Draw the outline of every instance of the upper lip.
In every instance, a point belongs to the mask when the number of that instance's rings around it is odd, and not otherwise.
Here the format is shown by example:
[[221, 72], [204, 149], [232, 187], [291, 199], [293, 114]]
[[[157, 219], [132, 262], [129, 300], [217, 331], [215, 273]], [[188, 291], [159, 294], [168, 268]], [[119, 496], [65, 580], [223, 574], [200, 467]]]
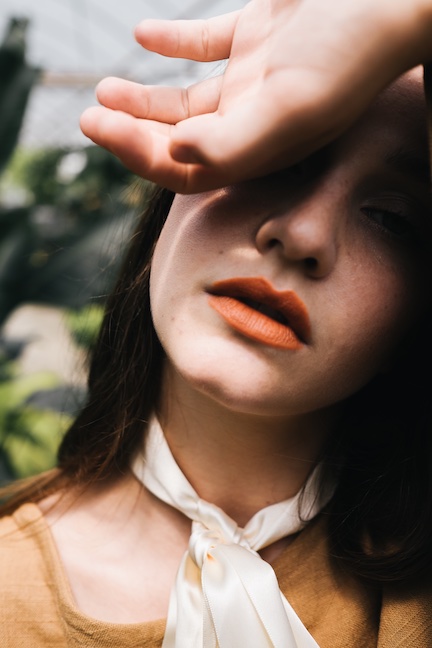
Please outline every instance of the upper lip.
[[263, 277], [239, 277], [214, 282], [207, 290], [210, 294], [235, 298], [250, 300], [271, 308], [282, 314], [286, 321], [286, 325], [290, 327], [302, 342], [307, 344], [310, 340], [311, 334], [311, 329], [309, 317], [307, 309], [303, 302], [294, 291], [290, 290], [279, 291], [275, 289], [269, 281]]

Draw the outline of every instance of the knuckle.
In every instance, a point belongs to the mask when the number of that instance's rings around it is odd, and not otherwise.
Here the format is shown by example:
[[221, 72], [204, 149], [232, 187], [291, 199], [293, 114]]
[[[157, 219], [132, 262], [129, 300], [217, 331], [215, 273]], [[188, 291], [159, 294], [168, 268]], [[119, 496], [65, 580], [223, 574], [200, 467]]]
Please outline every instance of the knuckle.
[[201, 43], [203, 55], [204, 60], [209, 58], [210, 44], [210, 31], [208, 22], [203, 20], [201, 27]]
[[142, 88], [139, 99], [139, 103], [135, 111], [135, 114], [145, 117], [151, 116], [152, 106], [152, 102], [150, 93], [146, 89]]
[[190, 89], [186, 88], [181, 90], [180, 97], [181, 103], [182, 119], [186, 119], [190, 117], [190, 99], [189, 90]]

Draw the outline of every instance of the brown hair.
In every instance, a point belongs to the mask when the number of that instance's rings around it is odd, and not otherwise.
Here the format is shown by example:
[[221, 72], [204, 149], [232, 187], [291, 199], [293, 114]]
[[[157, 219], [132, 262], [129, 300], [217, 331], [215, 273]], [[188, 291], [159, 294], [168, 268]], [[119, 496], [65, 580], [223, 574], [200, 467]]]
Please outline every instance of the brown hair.
[[86, 404], [64, 437], [58, 452], [58, 468], [40, 476], [21, 481], [2, 490], [4, 502], [0, 507], [0, 515], [8, 514], [25, 502], [36, 502], [51, 493], [71, 484], [84, 487], [89, 484], [128, 470], [131, 454], [142, 438], [144, 424], [155, 405], [158, 393], [163, 353], [154, 329], [150, 312], [149, 287], [150, 267], [155, 245], [167, 216], [174, 197], [172, 192], [155, 187], [148, 205], [133, 236], [116, 285], [108, 300], [99, 336], [92, 355], [88, 380], [88, 396]]
[[[427, 384], [420, 378], [419, 365], [430, 367], [431, 349], [423, 346], [421, 350], [409, 349], [392, 372], [379, 376], [348, 401], [344, 419], [335, 431], [324, 458], [329, 468], [338, 470], [338, 487], [327, 511], [331, 532], [333, 556], [356, 574], [374, 582], [405, 581], [429, 570], [432, 541], [432, 486], [430, 421], [431, 417]], [[13, 495], [0, 510], [4, 515], [26, 501], [36, 501], [50, 493], [72, 484], [82, 486], [128, 470], [131, 455], [141, 441], [144, 425], [156, 403], [159, 393], [163, 352], [152, 324], [149, 297], [149, 277], [153, 250], [172, 203], [173, 193], [157, 189], [134, 235], [118, 282], [110, 298], [90, 369], [88, 402], [65, 436], [59, 451], [59, 469], [13, 488]], [[431, 317], [425, 317], [420, 326], [426, 326]]]

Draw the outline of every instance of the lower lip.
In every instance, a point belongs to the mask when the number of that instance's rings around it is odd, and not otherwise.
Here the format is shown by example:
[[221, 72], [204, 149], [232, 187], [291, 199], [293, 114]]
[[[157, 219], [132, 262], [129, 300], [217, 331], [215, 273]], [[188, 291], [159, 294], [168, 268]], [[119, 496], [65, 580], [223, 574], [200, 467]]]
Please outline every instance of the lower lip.
[[284, 325], [272, 319], [234, 298], [226, 296], [210, 295], [208, 299], [209, 304], [232, 328], [248, 338], [271, 347], [288, 350], [297, 350], [303, 347], [303, 343], [289, 326]]

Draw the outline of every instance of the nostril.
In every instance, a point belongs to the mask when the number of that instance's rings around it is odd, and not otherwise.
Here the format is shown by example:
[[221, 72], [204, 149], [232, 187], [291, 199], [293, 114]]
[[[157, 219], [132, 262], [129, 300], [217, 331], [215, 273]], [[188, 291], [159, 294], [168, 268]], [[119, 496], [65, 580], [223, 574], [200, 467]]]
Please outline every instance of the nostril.
[[272, 249], [278, 246], [280, 243], [277, 238], [273, 238], [269, 240], [267, 245], [268, 247], [268, 249]]
[[309, 270], [316, 270], [318, 263], [317, 259], [313, 257], [308, 257], [304, 259], [304, 263], [305, 267]]

